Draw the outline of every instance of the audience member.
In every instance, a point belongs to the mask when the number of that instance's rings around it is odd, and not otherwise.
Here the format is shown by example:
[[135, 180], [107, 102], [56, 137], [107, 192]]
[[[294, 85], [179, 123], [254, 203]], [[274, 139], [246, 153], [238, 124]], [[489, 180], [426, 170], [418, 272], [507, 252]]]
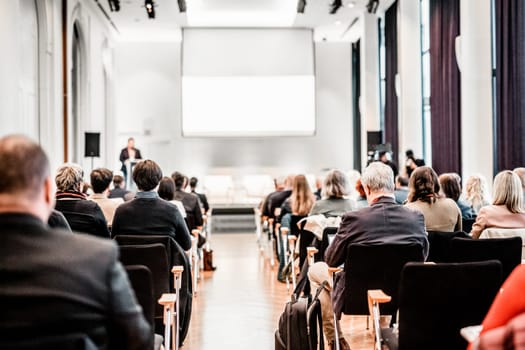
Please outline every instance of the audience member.
[[525, 167], [518, 167], [513, 170], [513, 172], [517, 174], [520, 179], [524, 200], [525, 202]]
[[[45, 225], [54, 205], [54, 186], [50, 175], [49, 162], [43, 150], [29, 139], [19, 136], [9, 136], [0, 139], [0, 228], [2, 239], [0, 250], [0, 263], [2, 274], [0, 281], [0, 301], [2, 308], [0, 315], [0, 338], [4, 342], [18, 343], [32, 341], [35, 349], [40, 347], [37, 338], [50, 337], [60, 337], [70, 334], [84, 334], [100, 349], [153, 349], [153, 333], [136, 301], [125, 272], [118, 259], [118, 249], [114, 242], [85, 235], [73, 235], [61, 230], [52, 230]], [[66, 181], [64, 172], [73, 171], [61, 167], [61, 185]]]
[[394, 174], [394, 177], [398, 175], [398, 170], [397, 166], [391, 159], [391, 153], [385, 151], [381, 151], [380, 153], [379, 151], [379, 161], [391, 167], [392, 170]]
[[490, 193], [489, 193], [486, 180], [484, 176], [477, 174], [470, 176], [467, 180], [465, 186], [465, 200], [471, 207], [473, 209], [474, 215], [478, 215], [480, 209], [485, 206], [489, 205], [491, 201]]
[[174, 204], [180, 212], [183, 218], [186, 218], [187, 216], [185, 209], [182, 202], [174, 199], [175, 185], [173, 179], [170, 177], [164, 176], [159, 183], [158, 192], [159, 197], [170, 202]]
[[459, 175], [454, 173], [444, 173], [439, 176], [439, 181], [442, 193], [444, 194], [446, 198], [449, 198], [455, 201], [461, 212], [462, 219], [472, 219], [475, 215], [473, 210], [469, 204], [460, 198], [461, 194], [461, 190], [460, 179]]
[[203, 224], [202, 211], [199, 199], [197, 195], [190, 193], [185, 192], [184, 190], [187, 185], [186, 177], [179, 172], [174, 172], [172, 175], [175, 185], [174, 199], [181, 201], [183, 203], [187, 216], [187, 220], [188, 227], [190, 231], [196, 229], [201, 229]]
[[409, 181], [409, 191], [406, 206], [409, 208], [420, 211], [424, 216], [426, 229], [429, 231], [436, 231], [453, 232], [462, 230], [462, 218], [460, 209], [452, 199], [443, 197], [439, 194], [440, 190], [440, 185], [437, 175], [433, 169], [429, 167], [423, 166], [415, 169], [412, 174]]
[[316, 200], [318, 200], [322, 199], [323, 195], [322, 194], [323, 182], [324, 182], [322, 177], [318, 176], [317, 176], [315, 180], [315, 184], [316, 190], [314, 193]]
[[71, 232], [71, 228], [65, 217], [62, 213], [55, 209], [53, 209], [50, 215], [47, 223], [50, 228], [54, 228], [61, 229]]
[[405, 167], [407, 178], [410, 178], [411, 174], [413, 170], [420, 166], [424, 166], [425, 164], [424, 160], [422, 159], [416, 159], [412, 150], [408, 149], [405, 153], [406, 156]]
[[[424, 218], [422, 214], [397, 204], [394, 197], [394, 179], [393, 172], [390, 167], [380, 162], [372, 162], [363, 173], [361, 179], [366, 196], [370, 206], [357, 211], [351, 211], [344, 215], [334, 240], [325, 253], [325, 262], [318, 262], [311, 266], [309, 273], [312, 290], [317, 290], [324, 280], [331, 281], [328, 271], [328, 266], [339, 266], [345, 262], [347, 249], [349, 245], [357, 243], [374, 245], [391, 244], [409, 244], [414, 243], [420, 245], [425, 258], [428, 253], [428, 242], [424, 224]], [[329, 348], [334, 349], [333, 342], [335, 331], [333, 321], [333, 311], [340, 318], [344, 299], [345, 275], [341, 273], [331, 299], [329, 293], [321, 293], [320, 297], [323, 320], [324, 333], [330, 343]], [[344, 339], [340, 339], [341, 349], [349, 349], [348, 345]], [[334, 303], [332, 312], [332, 298]]]
[[208, 203], [207, 196], [203, 193], [198, 193], [196, 192], [196, 188], [198, 183], [198, 179], [196, 177], [192, 177], [190, 180], [190, 184], [191, 192], [192, 193], [198, 196], [202, 205], [203, 210], [203, 214], [207, 214], [208, 213], [210, 208]]
[[130, 191], [125, 190], [125, 180], [123, 176], [116, 173], [113, 177], [113, 187], [114, 187], [110, 192], [108, 198], [121, 198], [125, 201], [128, 201], [134, 198], [134, 193]]
[[399, 175], [395, 177], [395, 189], [394, 193], [396, 201], [396, 203], [400, 204], [404, 204], [406, 202], [409, 190], [408, 187], [409, 181], [408, 177], [401, 175]]
[[[312, 192], [305, 176], [303, 175], [296, 175], [293, 181], [291, 196], [285, 200], [281, 206], [280, 221], [279, 219], [281, 230], [286, 229], [289, 233], [291, 229], [291, 215], [307, 216], [315, 202], [315, 197]], [[285, 282], [285, 278], [282, 276], [282, 272], [284, 265], [285, 247], [288, 243], [282, 241], [282, 236], [278, 235], [277, 239], [280, 239], [279, 266], [277, 279], [282, 282]]]
[[134, 181], [138, 187], [138, 191], [134, 200], [121, 204], [116, 211], [113, 223], [113, 235], [144, 235], [148, 234], [157, 235], [168, 235], [174, 238], [177, 243], [185, 250], [191, 249], [191, 238], [187, 227], [181, 214], [174, 204], [168, 202], [160, 198], [158, 194], [155, 190], [159, 183], [162, 177], [162, 172], [159, 166], [153, 160], [144, 160], [135, 165], [132, 176]]
[[268, 200], [267, 204], [268, 206], [267, 213], [269, 213], [269, 218], [277, 219], [275, 220], [279, 222], [280, 216], [280, 209], [285, 200], [291, 196], [292, 190], [292, 186], [295, 175], [289, 174], [284, 180], [280, 179], [279, 180], [282, 184], [282, 188], [272, 193], [268, 196]]
[[485, 207], [481, 208], [472, 229], [471, 234], [473, 238], [479, 238], [483, 230], [487, 228], [525, 228], [525, 209], [523, 203], [523, 199], [521, 183], [518, 175], [508, 169], [497, 174], [494, 180], [493, 189], [493, 204]]
[[356, 200], [356, 207], [355, 205], [356, 210], [369, 206], [364, 189], [362, 183], [361, 178], [357, 179], [355, 188], [358, 194], [358, 196]]
[[101, 209], [98, 204], [92, 201], [88, 201], [86, 195], [81, 192], [83, 184], [83, 170], [78, 164], [70, 163], [66, 163], [58, 169], [55, 179], [57, 188], [56, 199], [56, 209], [62, 213], [66, 218], [72, 230], [78, 232], [91, 234], [95, 236], [106, 238], [110, 238], [107, 222]]
[[109, 187], [113, 177], [111, 170], [104, 168], [99, 168], [93, 170], [90, 175], [91, 184], [94, 192], [89, 198], [91, 200], [97, 203], [100, 207], [106, 219], [108, 226], [111, 227], [116, 208], [122, 203], [124, 202], [122, 198], [108, 199]]
[[336, 169], [333, 169], [325, 176], [322, 189], [322, 199], [316, 201], [310, 211], [309, 215], [322, 214], [326, 216], [342, 216], [347, 212], [353, 210], [352, 202], [347, 198], [344, 197], [348, 195], [348, 181], [345, 174], [341, 171]]
[[525, 299], [523, 296], [523, 291], [525, 284], [525, 265], [518, 265], [509, 276], [503, 284], [501, 288], [482, 323], [482, 327], [479, 339], [475, 343], [474, 347], [469, 346], [469, 349], [485, 350], [489, 350], [499, 349], [503, 350], [512, 349], [525, 349]]

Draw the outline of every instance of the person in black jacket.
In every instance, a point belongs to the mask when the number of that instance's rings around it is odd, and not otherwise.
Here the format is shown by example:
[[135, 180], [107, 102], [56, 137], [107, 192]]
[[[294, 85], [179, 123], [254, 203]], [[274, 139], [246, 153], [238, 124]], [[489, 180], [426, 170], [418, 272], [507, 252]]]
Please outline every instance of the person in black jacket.
[[41, 349], [41, 339], [47, 337], [62, 337], [79, 333], [86, 337], [99, 349], [125, 349], [144, 350], [153, 348], [153, 330], [143, 316], [141, 307], [137, 304], [125, 272], [117, 258], [118, 252], [115, 242], [86, 235], [71, 234], [66, 231], [50, 229], [46, 224], [54, 205], [54, 187], [50, 172], [48, 159], [41, 147], [27, 138], [20, 136], [8, 136], [0, 139], [0, 234], [2, 241], [0, 248], [0, 262], [2, 278], [0, 278], [0, 348], [6, 347], [6, 343], [16, 346], [24, 343], [26, 348]]
[[174, 204], [160, 198], [158, 194], [155, 190], [163, 176], [160, 168], [153, 160], [145, 160], [140, 162], [134, 167], [133, 174], [133, 178], [139, 190], [136, 195], [135, 199], [121, 204], [117, 209], [113, 221], [112, 232], [113, 236], [118, 235], [144, 235], [148, 234], [157, 235], [168, 235], [172, 236], [182, 249], [187, 250], [191, 248], [191, 238], [182, 215]]
[[84, 193], [82, 193], [83, 179], [83, 170], [78, 164], [70, 163], [66, 163], [58, 169], [55, 179], [57, 188], [55, 209], [61, 212], [65, 217], [73, 231], [85, 233], [104, 238], [111, 238], [106, 220], [102, 211], [96, 202], [89, 201]]
[[172, 178], [174, 181], [176, 190], [173, 198], [182, 202], [186, 211], [188, 228], [191, 230], [197, 229], [200, 230], [203, 225], [202, 211], [200, 201], [198, 196], [194, 194], [185, 192], [184, 190], [187, 185], [185, 180], [185, 176], [179, 172], [175, 172], [172, 174]]
[[121, 170], [123, 173], [126, 180], [128, 175], [127, 172], [128, 167], [127, 166], [129, 162], [142, 159], [142, 156], [139, 149], [135, 148], [135, 142], [134, 138], [130, 137], [128, 140], [127, 147], [122, 149], [119, 158], [120, 162], [122, 163]]
[[195, 177], [190, 178], [190, 183], [191, 193], [197, 195], [202, 205], [203, 212], [204, 214], [208, 213], [209, 209], [210, 209], [208, 201], [206, 195], [203, 193], [198, 193], [196, 192], [196, 188], [198, 183], [198, 179]]

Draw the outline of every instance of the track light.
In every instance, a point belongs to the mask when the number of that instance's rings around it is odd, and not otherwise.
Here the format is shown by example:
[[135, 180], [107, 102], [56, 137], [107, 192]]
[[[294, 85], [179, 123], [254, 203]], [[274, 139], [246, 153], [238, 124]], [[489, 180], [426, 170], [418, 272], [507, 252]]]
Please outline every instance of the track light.
[[155, 6], [156, 6], [153, 0], [145, 0], [145, 5], [144, 5], [149, 19], [154, 19], [155, 17]]
[[299, 0], [297, 6], [297, 13], [304, 13], [306, 4], [306, 0]]
[[120, 9], [120, 0], [108, 0], [108, 4], [111, 12], [118, 12]]
[[186, 12], [186, 1], [184, 0], [177, 0], [179, 9], [180, 14], [181, 13]]
[[378, 8], [379, 2], [379, 0], [369, 0], [367, 5], [366, 6], [368, 13], [375, 14]]

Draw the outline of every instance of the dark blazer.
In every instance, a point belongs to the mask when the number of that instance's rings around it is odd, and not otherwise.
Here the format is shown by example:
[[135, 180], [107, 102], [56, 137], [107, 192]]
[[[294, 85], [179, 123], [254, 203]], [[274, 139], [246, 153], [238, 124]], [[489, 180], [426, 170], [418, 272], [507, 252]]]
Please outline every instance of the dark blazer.
[[[122, 164], [121, 170], [126, 176], [127, 174], [127, 169], [125, 163], [126, 160], [130, 158], [128, 148], [127, 150], [127, 147], [122, 149], [120, 154], [119, 159]], [[133, 148], [135, 151], [135, 159], [142, 159], [142, 157], [139, 149]]]
[[174, 194], [174, 199], [182, 202], [187, 215], [188, 225], [189, 229], [191, 230], [203, 225], [202, 213], [200, 205], [198, 196], [192, 193], [188, 193], [181, 190], [176, 190]]
[[123, 203], [117, 207], [114, 217], [112, 227], [112, 235], [145, 235], [149, 234], [160, 235], [168, 235], [174, 238], [177, 243], [185, 250], [191, 249], [191, 238], [185, 222], [175, 205], [157, 197], [155, 198], [136, 198], [128, 202]]
[[[325, 261], [330, 266], [338, 266], [344, 263], [348, 246], [355, 243], [378, 245], [387, 243], [392, 244], [408, 244], [413, 243], [421, 245], [425, 259], [428, 254], [429, 245], [424, 223], [424, 216], [419, 212], [397, 204], [393, 198], [387, 197], [381, 197], [369, 206], [356, 211], [352, 211], [345, 214], [333, 241], [325, 252]], [[343, 304], [345, 280], [342, 272], [335, 288], [333, 297], [334, 311], [340, 312]]]
[[128, 191], [122, 188], [117, 187], [109, 191], [108, 199], [109, 198], [121, 198], [125, 200], [123, 201], [128, 201], [132, 199], [135, 195], [134, 192]]
[[210, 209], [208, 201], [206, 195], [203, 193], [198, 193], [194, 191], [192, 191], [193, 194], [197, 195], [203, 208], [205, 213], [207, 213], [209, 210]]
[[86, 235], [73, 235], [67, 232], [49, 229], [39, 218], [26, 214], [0, 214], [0, 233], [2, 240], [0, 247], [0, 303], [2, 310], [0, 314], [0, 342], [14, 342], [39, 337], [78, 333], [86, 334], [100, 349], [152, 349], [153, 333], [136, 302], [126, 274], [117, 258], [118, 254], [117, 247], [113, 241], [105, 240]]
[[102, 211], [96, 202], [85, 199], [84, 195], [73, 193], [57, 193], [56, 199], [55, 209], [61, 212], [65, 217], [73, 231], [90, 234], [96, 236], [104, 238], [110, 238], [107, 222]]

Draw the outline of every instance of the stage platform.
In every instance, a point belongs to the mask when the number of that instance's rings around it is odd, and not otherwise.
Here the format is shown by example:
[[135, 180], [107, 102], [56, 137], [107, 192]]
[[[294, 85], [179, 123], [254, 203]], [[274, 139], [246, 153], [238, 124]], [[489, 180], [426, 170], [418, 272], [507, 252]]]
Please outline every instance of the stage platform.
[[230, 204], [213, 204], [211, 211], [211, 229], [212, 233], [238, 233], [255, 232], [256, 228], [255, 215], [255, 206], [246, 204], [236, 204], [238, 205]]

